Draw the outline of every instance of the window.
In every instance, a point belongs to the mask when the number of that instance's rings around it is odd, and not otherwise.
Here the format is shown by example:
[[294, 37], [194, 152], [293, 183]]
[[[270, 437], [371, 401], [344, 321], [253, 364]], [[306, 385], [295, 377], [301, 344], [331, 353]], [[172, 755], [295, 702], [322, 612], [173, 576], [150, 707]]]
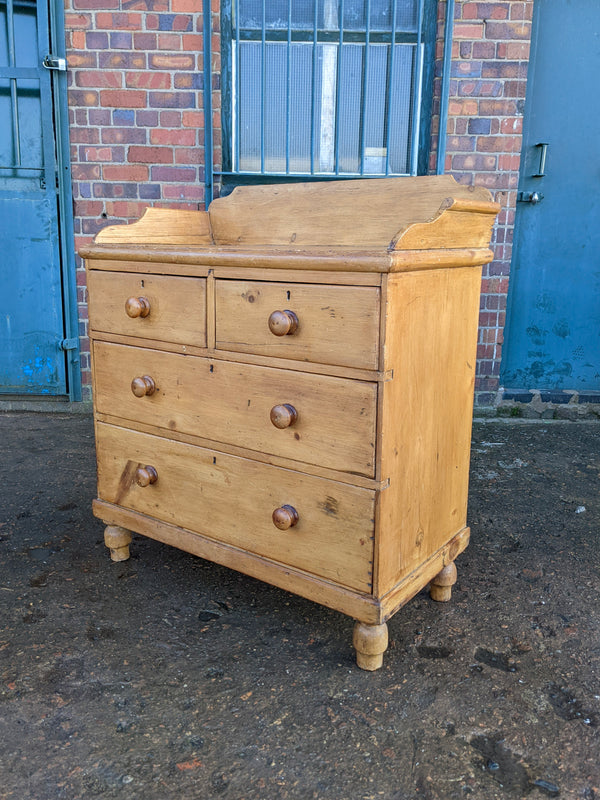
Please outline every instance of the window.
[[345, 177], [418, 174], [426, 169], [435, 27], [435, 2], [429, 0], [293, 0], [232, 0], [222, 8], [224, 171], [228, 176]]

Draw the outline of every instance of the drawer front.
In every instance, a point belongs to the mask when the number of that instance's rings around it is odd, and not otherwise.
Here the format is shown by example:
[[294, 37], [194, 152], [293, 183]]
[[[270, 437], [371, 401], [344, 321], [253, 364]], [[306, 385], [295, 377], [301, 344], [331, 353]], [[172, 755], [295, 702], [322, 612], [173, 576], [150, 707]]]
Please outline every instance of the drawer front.
[[[267, 558], [364, 592], [371, 591], [374, 524], [374, 491], [313, 477], [194, 446], [99, 423], [97, 427], [98, 489], [100, 499], [176, 525]], [[297, 522], [291, 527], [282, 530], [273, 523], [273, 512], [286, 506], [276, 519], [280, 522], [293, 518], [290, 508], [296, 512]], [[148, 483], [147, 476], [157, 479]]]
[[[335, 365], [375, 370], [378, 365], [379, 321], [379, 288], [373, 287], [339, 286], [230, 280], [222, 279], [216, 281], [216, 345], [219, 349]], [[279, 335], [271, 331], [270, 322], [273, 312], [291, 312], [297, 317], [297, 328], [289, 333], [281, 333], [281, 323], [285, 331], [285, 318], [279, 318]]]
[[88, 275], [89, 308], [90, 326], [93, 331], [119, 334], [199, 347], [206, 347], [206, 280], [202, 278], [192, 278], [173, 276], [145, 275], [94, 270], [89, 270]]
[[[370, 477], [374, 476], [377, 385], [373, 383], [169, 353], [103, 342], [94, 342], [95, 403], [97, 411], [205, 438], [332, 469], [361, 474]], [[143, 396], [136, 396], [131, 388], [133, 379], [139, 379], [136, 389]], [[154, 390], [149, 394], [143, 394], [145, 384]]]

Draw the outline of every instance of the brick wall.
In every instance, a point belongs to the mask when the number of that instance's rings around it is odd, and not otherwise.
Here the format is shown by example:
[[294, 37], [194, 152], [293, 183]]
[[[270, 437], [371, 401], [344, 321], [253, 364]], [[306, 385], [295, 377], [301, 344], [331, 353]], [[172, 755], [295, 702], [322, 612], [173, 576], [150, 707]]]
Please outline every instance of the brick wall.
[[[135, 220], [148, 205], [197, 209], [204, 206], [203, 25], [202, 0], [67, 0], [66, 17], [71, 144], [76, 248], [90, 241], [99, 229], [110, 223]], [[84, 400], [90, 397], [90, 374], [85, 275], [81, 262], [77, 274]], [[213, 50], [219, 54], [218, 36]], [[218, 34], [218, 15], [213, 24]]]
[[[98, 230], [109, 222], [135, 220], [148, 205], [193, 208], [204, 206], [203, 0], [67, 0], [66, 29], [70, 87], [69, 91], [76, 246], [89, 241]], [[493, 241], [495, 260], [484, 269], [475, 400], [482, 407], [493, 403], [498, 385], [521, 143], [521, 134], [533, 0], [505, 0], [499, 3], [456, 0], [447, 137], [446, 167], [460, 182], [486, 186], [503, 206]], [[212, 43], [214, 163], [219, 168], [221, 152], [219, 0], [212, 0]], [[89, 398], [90, 374], [85, 275], [79, 263], [78, 282], [84, 398]], [[441, 63], [439, 59], [435, 89], [433, 129], [434, 145], [438, 130]], [[445, 1], [440, 0], [438, 56], [441, 60]], [[433, 172], [436, 155], [434, 146], [431, 163]]]
[[[481, 406], [493, 405], [499, 385], [499, 377], [511, 255], [513, 229], [518, 182], [533, 0], [505, 0], [501, 2], [473, 2], [469, 0], [456, 0], [455, 11], [445, 170], [462, 183], [486, 186], [502, 206], [493, 240], [494, 260], [483, 271], [476, 385], [476, 404]], [[442, 52], [445, 1], [439, 7], [439, 58]], [[441, 66], [439, 59], [435, 97], [440, 98]], [[437, 136], [439, 121], [437, 116], [432, 129]], [[433, 151], [432, 166], [436, 162]], [[439, 112], [439, 101], [435, 108]]]

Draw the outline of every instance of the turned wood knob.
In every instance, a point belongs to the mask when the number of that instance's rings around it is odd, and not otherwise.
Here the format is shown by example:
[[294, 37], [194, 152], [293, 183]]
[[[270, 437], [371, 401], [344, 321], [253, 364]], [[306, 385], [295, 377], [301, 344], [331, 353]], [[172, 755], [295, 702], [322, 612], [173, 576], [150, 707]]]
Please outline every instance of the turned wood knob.
[[296, 410], [292, 404], [281, 404], [273, 407], [270, 412], [270, 419], [275, 428], [284, 429], [293, 425], [297, 420], [298, 415]]
[[156, 389], [155, 382], [151, 376], [145, 375], [133, 379], [131, 383], [131, 392], [137, 397], [142, 397], [152, 395]]
[[297, 330], [299, 322], [298, 318], [294, 312], [289, 310], [279, 311], [279, 310], [271, 313], [268, 322], [269, 329], [274, 335], [278, 336], [291, 335]]
[[153, 466], [147, 465], [144, 467], [138, 467], [135, 474], [136, 483], [141, 487], [147, 487], [147, 486], [155, 483], [158, 479], [158, 474], [156, 469]]
[[150, 303], [148, 299], [144, 297], [130, 297], [126, 300], [125, 307], [126, 313], [130, 318], [147, 317], [150, 312]]
[[299, 519], [299, 516], [295, 508], [290, 505], [284, 505], [274, 510], [272, 517], [274, 525], [281, 530], [286, 530], [296, 525]]

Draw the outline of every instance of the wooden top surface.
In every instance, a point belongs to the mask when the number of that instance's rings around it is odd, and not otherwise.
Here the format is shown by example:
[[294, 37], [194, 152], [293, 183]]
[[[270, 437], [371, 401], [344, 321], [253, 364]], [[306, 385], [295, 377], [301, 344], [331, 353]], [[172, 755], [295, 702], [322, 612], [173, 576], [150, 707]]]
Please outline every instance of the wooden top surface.
[[264, 266], [291, 266], [293, 262], [303, 267], [312, 259], [325, 260], [330, 270], [339, 260], [347, 270], [349, 262], [360, 259], [364, 269], [383, 272], [404, 269], [402, 251], [416, 255], [415, 251], [466, 250], [471, 263], [483, 263], [490, 260], [488, 246], [495, 217], [500, 208], [485, 188], [459, 185], [450, 175], [405, 178], [369, 179], [261, 186], [238, 187], [229, 196], [213, 201], [208, 212], [150, 208], [135, 224], [106, 227], [96, 237], [94, 245], [82, 249], [81, 254], [88, 257], [119, 258], [118, 252], [125, 249], [134, 259], [137, 248], [143, 248], [146, 258], [153, 249], [159, 259], [164, 251], [189, 263], [239, 263], [247, 257], [255, 267], [262, 254], [272, 263]]

